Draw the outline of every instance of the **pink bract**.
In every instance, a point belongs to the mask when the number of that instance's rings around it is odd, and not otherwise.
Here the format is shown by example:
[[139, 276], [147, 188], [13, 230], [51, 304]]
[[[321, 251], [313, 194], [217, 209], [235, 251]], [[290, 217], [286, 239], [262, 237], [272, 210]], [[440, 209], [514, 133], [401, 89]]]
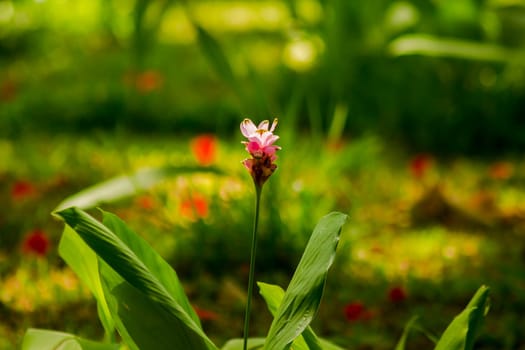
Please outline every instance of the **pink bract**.
[[271, 125], [267, 119], [256, 126], [250, 119], [244, 119], [240, 125], [241, 132], [248, 140], [242, 142], [245, 146], [246, 151], [253, 157], [246, 159], [242, 162], [252, 176], [256, 186], [261, 187], [264, 183], [273, 173], [278, 166], [274, 163], [277, 158], [276, 151], [282, 148], [273, 143], [278, 140], [280, 136], [273, 134], [278, 122], [275, 118]]
[[240, 126], [241, 133], [249, 140], [244, 142], [246, 149], [253, 157], [260, 158], [265, 154], [273, 158], [276, 152], [280, 147], [272, 144], [279, 139], [279, 136], [273, 134], [278, 122], [277, 117], [272, 123], [271, 128], [268, 120], [263, 121], [257, 126], [249, 119], [244, 119]]

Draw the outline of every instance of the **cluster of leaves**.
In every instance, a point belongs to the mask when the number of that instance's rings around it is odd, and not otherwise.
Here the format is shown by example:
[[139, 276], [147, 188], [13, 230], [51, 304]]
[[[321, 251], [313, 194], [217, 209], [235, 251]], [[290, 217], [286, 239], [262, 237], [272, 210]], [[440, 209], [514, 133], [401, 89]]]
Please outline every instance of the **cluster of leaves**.
[[[113, 334], [116, 328], [128, 346], [134, 349], [165, 348], [217, 349], [201, 328], [200, 321], [185, 295], [181, 284], [175, 272], [146, 242], [127, 227], [122, 221], [112, 214], [103, 212], [103, 224], [79, 209], [71, 208], [55, 213], [67, 223], [58, 249], [61, 255], [89, 287], [97, 300], [100, 318], [108, 335]], [[267, 348], [287, 348], [302, 332], [312, 320], [320, 303], [327, 272], [333, 260], [341, 227], [347, 217], [343, 214], [332, 213], [321, 220], [314, 232], [297, 271], [285, 295], [268, 292], [274, 286], [261, 284], [261, 291], [272, 305], [280, 305], [266, 340]], [[41, 331], [30, 331], [24, 340], [23, 349], [32, 349], [35, 344], [42, 345], [36, 338], [46, 335]], [[314, 336], [309, 342], [319, 342]], [[51, 337], [57, 337], [56, 333], [51, 333]]]
[[[33, 329], [28, 330], [22, 344], [22, 350], [43, 349], [53, 349], [57, 347], [107, 350], [119, 348], [119, 344], [114, 343], [115, 329], [130, 349], [171, 349], [175, 348], [212, 350], [219, 349], [205, 334], [195, 311], [191, 306], [175, 271], [140, 236], [135, 233], [118, 217], [108, 212], [103, 212], [103, 221], [99, 222], [81, 209], [73, 207], [54, 213], [66, 223], [58, 251], [61, 256], [89, 288], [97, 301], [99, 316], [108, 337], [108, 343], [100, 343], [84, 340], [71, 334]], [[319, 307], [328, 271], [334, 259], [341, 229], [346, 219], [346, 215], [334, 212], [322, 218], [315, 228], [294, 275], [286, 291], [275, 285], [259, 283], [260, 290], [274, 318], [266, 337], [249, 339], [249, 349], [284, 349], [341, 349], [317, 336], [309, 326]], [[445, 331], [435, 349], [472, 349], [475, 337], [488, 309], [488, 288], [481, 287], [461, 314], [457, 316]], [[228, 341], [221, 349], [242, 349], [242, 340]], [[403, 349], [410, 323], [396, 348]]]

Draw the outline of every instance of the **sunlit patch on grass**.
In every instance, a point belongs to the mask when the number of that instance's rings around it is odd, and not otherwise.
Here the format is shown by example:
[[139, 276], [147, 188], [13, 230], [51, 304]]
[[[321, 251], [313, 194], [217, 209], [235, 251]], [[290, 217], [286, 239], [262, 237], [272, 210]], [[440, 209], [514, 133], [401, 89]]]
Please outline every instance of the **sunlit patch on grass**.
[[[349, 267], [353, 275], [368, 279], [379, 273], [389, 280], [404, 279], [408, 277], [431, 280], [438, 282], [445, 277], [450, 279], [454, 274], [461, 275], [467, 268], [479, 266], [486, 259], [490, 259], [484, 246], [489, 244], [484, 237], [460, 232], [450, 232], [438, 227], [419, 231], [412, 231], [379, 238], [364, 237], [355, 241], [352, 253], [352, 262]], [[489, 253], [496, 254], [498, 249], [492, 249]]]
[[[14, 310], [22, 312], [31, 312], [43, 306], [50, 305], [65, 304], [84, 299], [88, 299], [90, 295], [88, 290], [80, 284], [75, 274], [69, 269], [51, 269], [46, 273], [37, 272], [28, 266], [27, 268], [19, 268], [15, 272], [4, 279], [2, 289], [0, 289], [0, 301], [8, 305]], [[38, 261], [41, 264], [45, 262]]]

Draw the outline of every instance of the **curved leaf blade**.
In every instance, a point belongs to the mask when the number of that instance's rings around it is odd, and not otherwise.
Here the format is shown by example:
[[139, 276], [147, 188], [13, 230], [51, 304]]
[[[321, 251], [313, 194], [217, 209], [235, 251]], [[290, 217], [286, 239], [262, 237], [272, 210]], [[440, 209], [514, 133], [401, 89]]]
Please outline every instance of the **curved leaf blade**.
[[321, 218], [316, 226], [309, 241], [297, 268], [285, 293], [276, 315], [270, 327], [264, 348], [268, 350], [277, 350], [288, 349], [292, 343], [309, 325], [317, 311], [322, 297], [328, 270], [333, 262], [342, 226], [346, 220], [347, 215], [335, 211]]
[[[228, 341], [227, 341], [221, 349], [222, 350], [243, 350], [244, 340], [242, 339], [232, 339]], [[265, 338], [248, 338], [247, 350], [259, 350], [263, 348], [265, 340]]]
[[147, 266], [118, 236], [105, 226], [78, 208], [70, 208], [54, 213], [72, 227], [95, 253], [128, 283], [141, 293], [150, 301], [157, 305], [171, 315], [174, 322], [173, 329], [179, 329], [184, 332], [177, 334], [177, 343], [171, 344], [175, 348], [187, 348], [188, 342], [192, 343], [190, 349], [218, 349], [204, 333], [201, 328], [168, 291], [155, 275], [149, 270]]
[[131, 175], [122, 175], [99, 183], [85, 189], [63, 200], [54, 211], [58, 211], [72, 207], [77, 207], [83, 209], [87, 209], [92, 208], [102, 203], [113, 202], [134, 195], [140, 191], [149, 189], [159, 182], [168, 177], [186, 173], [205, 172], [221, 173], [217, 169], [209, 167], [182, 167], [164, 166], [166, 167], [140, 169]]
[[217, 40], [201, 26], [193, 20], [193, 24], [197, 31], [198, 36], [197, 36], [199, 45], [205, 56], [208, 61], [220, 78], [224, 81], [240, 96], [242, 96], [242, 90], [236, 78], [231, 65], [223, 49]]
[[186, 336], [187, 332], [183, 323], [176, 319], [176, 317], [151, 300], [127, 282], [106, 264], [101, 263], [101, 273], [104, 291], [110, 309], [116, 321], [117, 329], [128, 346], [133, 350], [147, 349], [170, 350], [174, 348], [187, 349], [202, 348], [199, 344], [195, 344], [194, 339]]
[[469, 350], [473, 349], [475, 338], [480, 329], [489, 308], [489, 288], [486, 286], [481, 286], [477, 291], [465, 309], [458, 315], [457, 315], [444, 332], [437, 344], [434, 350]]
[[123, 243], [127, 245], [146, 266], [151, 273], [159, 280], [169, 293], [176, 300], [199, 327], [201, 327], [199, 318], [189, 301], [182, 285], [175, 270], [149, 245], [146, 241], [127, 226], [124, 221], [114, 214], [102, 210], [103, 216], [103, 224], [119, 237]]
[[70, 227], [66, 225], [63, 232], [59, 245], [59, 254], [80, 279], [90, 290], [97, 302], [98, 314], [107, 336], [111, 339], [113, 337], [115, 329], [115, 324], [110, 312], [103, 292], [98, 269], [98, 259], [96, 255], [82, 239]]
[[[292, 344], [294, 350], [304, 349], [309, 350], [342, 350], [344, 349], [326, 340], [318, 337], [309, 325], [303, 332], [302, 335], [295, 339]], [[279, 286], [261, 282], [257, 282], [260, 289], [260, 293], [263, 297], [271, 314], [275, 316], [281, 303], [285, 293], [283, 289]]]
[[29, 328], [26, 332], [22, 341], [21, 350], [54, 350], [58, 349], [65, 350], [118, 350], [121, 346], [117, 344], [109, 344], [101, 343], [84, 339], [68, 333], [46, 330]]
[[420, 316], [413, 316], [407, 323], [404, 328], [404, 330], [402, 335], [395, 348], [395, 350], [405, 350], [406, 344], [407, 339], [411, 330], [413, 329], [415, 324], [419, 317]]
[[442, 38], [424, 34], [408, 34], [397, 38], [390, 43], [388, 48], [391, 54], [395, 56], [410, 55], [421, 55], [435, 57], [448, 57], [481, 61], [509, 63], [507, 62], [518, 62], [525, 57], [525, 51], [506, 48], [502, 46], [452, 38]]

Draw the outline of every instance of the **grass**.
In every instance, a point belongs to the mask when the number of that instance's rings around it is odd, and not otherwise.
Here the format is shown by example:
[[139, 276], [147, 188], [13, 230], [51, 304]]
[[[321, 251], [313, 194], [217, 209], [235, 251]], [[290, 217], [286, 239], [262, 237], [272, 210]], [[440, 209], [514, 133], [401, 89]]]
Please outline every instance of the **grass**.
[[[480, 349], [514, 349], [525, 345], [519, 335], [525, 332], [519, 320], [525, 309], [524, 247], [525, 223], [525, 167], [520, 159], [488, 161], [462, 158], [432, 161], [420, 178], [411, 173], [411, 155], [387, 146], [382, 140], [370, 137], [335, 144], [282, 137], [278, 170], [266, 185], [262, 200], [257, 280], [286, 285], [317, 220], [332, 209], [349, 213], [335, 265], [329, 276], [324, 300], [314, 326], [321, 334], [351, 349], [393, 349], [406, 323], [413, 315], [420, 315], [420, 324], [432, 334], [440, 334], [482, 283], [492, 288], [492, 305], [484, 331], [478, 343]], [[146, 136], [100, 133], [89, 135], [27, 135], [14, 140], [0, 140], [0, 195], [6, 199], [0, 222], [0, 348], [10, 349], [18, 343], [26, 328], [32, 326], [70, 331], [94, 338], [102, 337], [94, 302], [57, 255], [57, 246], [62, 227], [48, 215], [62, 199], [97, 182], [147, 166], [197, 164], [190, 147], [191, 136]], [[171, 178], [131, 198], [100, 206], [119, 215], [175, 266], [192, 302], [201, 310], [205, 329], [219, 345], [229, 338], [241, 336], [247, 276], [249, 237], [253, 206], [253, 191], [251, 181], [239, 162], [246, 156], [237, 140], [218, 139], [214, 164], [226, 173], [220, 176], [203, 174]], [[50, 252], [43, 260], [24, 254], [20, 248], [27, 233], [39, 228], [50, 237]], [[253, 335], [265, 334], [271, 318], [260, 299], [255, 297]], [[352, 321], [345, 318], [345, 306], [356, 302], [363, 304], [367, 315]], [[432, 344], [424, 336], [414, 334], [409, 341], [409, 349], [428, 348]], [[13, 186], [22, 181], [28, 182], [33, 189], [20, 198], [13, 198]], [[407, 296], [396, 303], [390, 299], [389, 291], [401, 287]], [[197, 197], [204, 202], [205, 209], [199, 209]]]

